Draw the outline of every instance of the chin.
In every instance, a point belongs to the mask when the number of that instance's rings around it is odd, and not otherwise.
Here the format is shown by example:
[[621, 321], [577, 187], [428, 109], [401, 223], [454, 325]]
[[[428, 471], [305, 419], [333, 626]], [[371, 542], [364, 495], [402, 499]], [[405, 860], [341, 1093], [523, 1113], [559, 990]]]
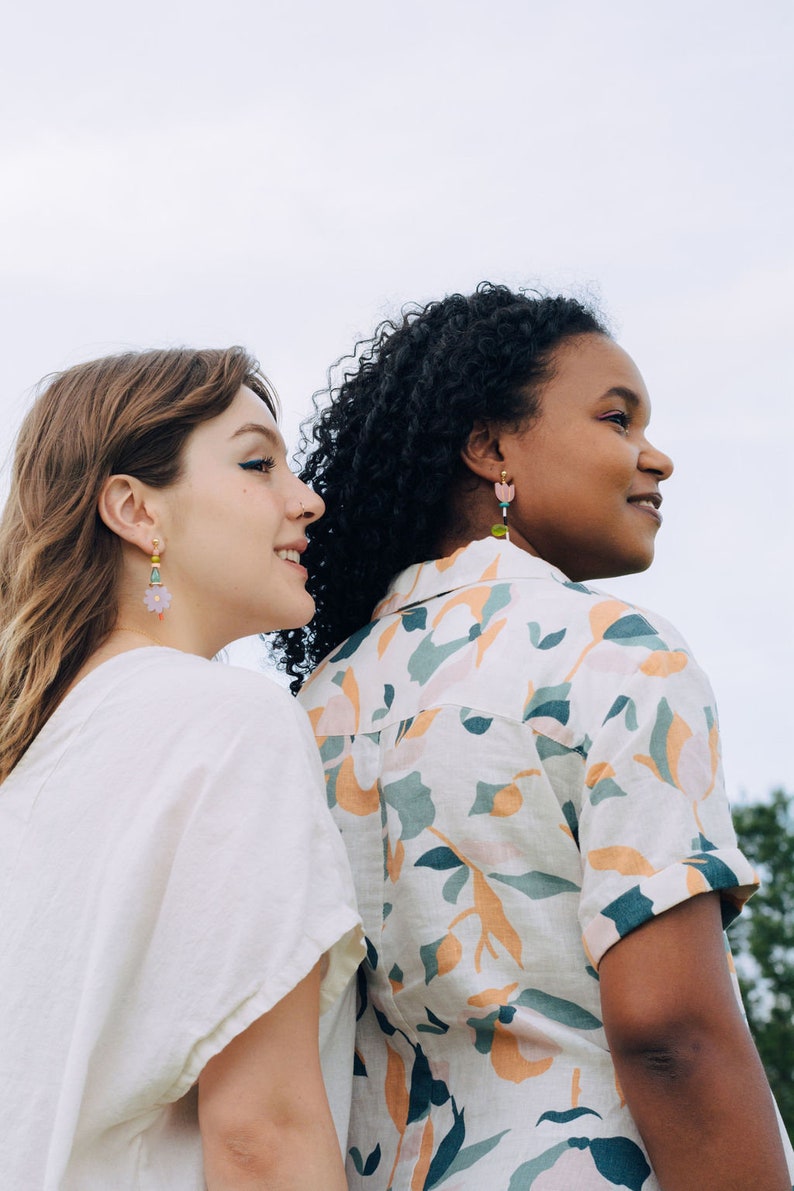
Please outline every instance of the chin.
[[573, 582], [583, 582], [615, 578], [643, 572], [650, 568], [654, 559], [654, 553], [644, 554], [631, 558], [603, 560], [588, 567], [580, 566], [575, 566], [565, 572]]

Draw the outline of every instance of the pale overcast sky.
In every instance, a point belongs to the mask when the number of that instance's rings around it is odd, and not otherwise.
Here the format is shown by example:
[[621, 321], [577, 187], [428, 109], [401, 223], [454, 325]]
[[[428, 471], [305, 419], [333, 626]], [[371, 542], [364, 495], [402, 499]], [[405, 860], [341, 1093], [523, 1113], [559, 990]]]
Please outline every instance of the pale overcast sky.
[[604, 585], [675, 620], [713, 680], [720, 708], [729, 793], [759, 796], [778, 783], [794, 788], [794, 764], [787, 749], [793, 704], [788, 675], [794, 672], [792, 526], [792, 291], [792, 10], [789, 0], [670, 0], [656, 6], [629, 0], [406, 0], [401, 3], [244, 0], [139, 3], [130, 9], [79, 0], [67, 6], [32, 1], [6, 15], [0, 56], [0, 311], [5, 349], [0, 364], [0, 453], [5, 456], [35, 381], [46, 373], [123, 346], [244, 344], [257, 354], [283, 397], [285, 431], [292, 440], [330, 363], [403, 303], [471, 289], [482, 279], [587, 293], [597, 299], [644, 374], [654, 402], [653, 436], [675, 459], [655, 565], [646, 575]]

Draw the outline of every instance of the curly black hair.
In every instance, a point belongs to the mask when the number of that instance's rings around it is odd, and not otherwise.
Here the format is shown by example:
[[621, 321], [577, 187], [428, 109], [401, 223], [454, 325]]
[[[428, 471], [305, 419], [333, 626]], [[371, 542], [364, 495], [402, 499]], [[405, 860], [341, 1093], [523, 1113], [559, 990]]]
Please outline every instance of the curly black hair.
[[274, 633], [274, 650], [296, 689], [328, 651], [366, 624], [394, 576], [409, 565], [436, 557], [437, 546], [453, 519], [452, 493], [466, 472], [460, 454], [478, 418], [516, 429], [537, 414], [539, 387], [552, 376], [552, 353], [564, 340], [586, 333], [609, 334], [596, 312], [575, 299], [513, 292], [505, 286], [482, 282], [472, 295], [453, 294], [425, 306], [403, 310], [402, 322], [382, 322], [371, 340], [358, 344], [338, 387], [329, 383], [330, 404], [320, 409], [313, 426], [304, 426], [301, 447], [305, 459], [300, 476], [325, 498], [327, 515], [313, 528], [305, 558], [317, 611], [309, 627]]

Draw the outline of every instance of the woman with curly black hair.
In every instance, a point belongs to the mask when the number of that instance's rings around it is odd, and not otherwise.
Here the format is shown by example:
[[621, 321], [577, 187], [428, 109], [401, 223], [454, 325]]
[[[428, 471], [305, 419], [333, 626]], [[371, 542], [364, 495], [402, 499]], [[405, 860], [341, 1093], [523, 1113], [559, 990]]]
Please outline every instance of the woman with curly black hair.
[[607, 1187], [784, 1191], [791, 1187], [790, 1152], [737, 998], [722, 934], [758, 881], [737, 846], [721, 776], [716, 718], [710, 686], [677, 631], [663, 620], [587, 586], [585, 581], [639, 571], [651, 565], [670, 460], [646, 437], [651, 405], [640, 373], [593, 312], [572, 298], [534, 297], [484, 283], [472, 296], [451, 295], [379, 328], [320, 413], [302, 475], [326, 501], [328, 516], [313, 529], [307, 558], [317, 613], [311, 627], [279, 635], [296, 686], [314, 669], [301, 695], [322, 750], [329, 798], [351, 857], [369, 945], [362, 972], [354, 1104], [347, 1158], [351, 1188], [408, 1191], [445, 1185], [452, 1191], [589, 1191]]

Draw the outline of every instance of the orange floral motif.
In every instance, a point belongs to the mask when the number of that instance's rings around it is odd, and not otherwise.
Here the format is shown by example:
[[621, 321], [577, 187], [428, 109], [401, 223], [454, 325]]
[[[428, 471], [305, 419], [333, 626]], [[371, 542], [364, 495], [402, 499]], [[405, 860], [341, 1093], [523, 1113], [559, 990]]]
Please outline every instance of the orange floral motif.
[[424, 1191], [427, 1176], [433, 1153], [434, 1130], [432, 1121], [432, 1117], [428, 1117], [424, 1126], [419, 1155], [413, 1174], [411, 1182], [411, 1191]]
[[502, 630], [507, 625], [507, 619], [503, 618], [490, 624], [488, 628], [477, 638], [475, 667], [479, 667], [487, 650]]
[[596, 870], [613, 870], [627, 876], [652, 876], [656, 871], [644, 855], [632, 847], [619, 845], [592, 850], [587, 853], [588, 863]]
[[377, 782], [368, 789], [362, 788], [357, 780], [352, 755], [348, 754], [340, 765], [336, 781], [336, 800], [340, 808], [358, 816], [365, 816], [378, 810], [380, 805], [380, 796]]
[[682, 651], [655, 650], [640, 664], [639, 668], [644, 674], [654, 677], [667, 677], [684, 669], [689, 660], [687, 654]]
[[445, 975], [456, 967], [462, 957], [462, 945], [455, 935], [450, 932], [444, 938], [437, 949], [436, 958], [439, 976]]
[[399, 878], [405, 855], [405, 849], [402, 840], [399, 839], [393, 851], [390, 836], [387, 840], [387, 851], [386, 864], [389, 877], [392, 883], [396, 883]]
[[605, 633], [624, 613], [628, 609], [628, 605], [618, 600], [609, 599], [601, 601], [592, 608], [589, 614], [589, 620], [592, 638], [582, 651], [573, 668], [566, 677], [564, 682], [570, 682], [588, 654], [603, 638]]

